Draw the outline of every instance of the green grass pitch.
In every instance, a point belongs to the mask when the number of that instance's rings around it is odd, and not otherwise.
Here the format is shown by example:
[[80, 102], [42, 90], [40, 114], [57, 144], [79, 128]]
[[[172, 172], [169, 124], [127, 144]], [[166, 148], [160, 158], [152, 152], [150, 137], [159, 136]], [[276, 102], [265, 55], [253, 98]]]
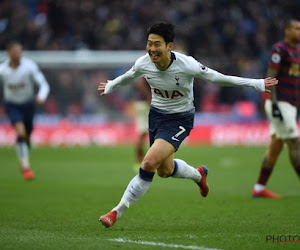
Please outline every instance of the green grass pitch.
[[99, 216], [107, 212], [118, 203], [128, 183], [134, 175], [133, 169], [134, 149], [130, 146], [116, 147], [56, 148], [32, 148], [31, 153], [31, 162], [37, 178], [33, 181], [24, 181], [19, 171], [13, 148], [0, 148], [0, 249], [176, 249], [300, 249], [300, 242], [272, 244], [266, 240], [267, 235], [300, 235], [300, 183], [288, 160], [287, 149], [282, 154], [268, 184], [270, 189], [283, 195], [281, 200], [255, 199], [251, 198], [251, 190], [257, 178], [265, 147], [195, 147], [182, 146], [175, 156], [183, 159], [195, 167], [203, 163], [210, 169], [208, 180], [211, 190], [207, 198], [202, 198], [196, 185], [190, 180], [168, 178], [162, 179], [156, 175], [150, 189], [138, 202], [134, 204], [112, 228], [106, 229], [98, 222]]

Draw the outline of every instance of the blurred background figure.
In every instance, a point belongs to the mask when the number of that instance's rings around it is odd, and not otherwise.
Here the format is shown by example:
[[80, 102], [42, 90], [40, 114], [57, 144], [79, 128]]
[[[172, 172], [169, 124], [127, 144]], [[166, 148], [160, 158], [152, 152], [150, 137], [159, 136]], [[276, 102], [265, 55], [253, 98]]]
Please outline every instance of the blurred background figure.
[[[136, 126], [138, 134], [138, 137], [135, 146], [135, 158], [134, 171], [137, 172], [139, 171], [140, 165], [144, 157], [144, 153], [145, 141], [146, 137], [148, 134], [148, 115], [151, 102], [151, 91], [149, 86], [145, 78], [139, 78], [136, 84], [137, 86], [137, 95], [136, 99], [134, 103], [134, 106], [136, 118]], [[148, 146], [148, 142], [147, 140], [147, 144]]]
[[277, 43], [272, 47], [271, 55], [268, 67], [267, 76], [276, 77], [279, 82], [277, 86], [272, 87], [272, 93], [265, 103], [265, 110], [270, 122], [270, 127], [271, 141], [264, 158], [258, 180], [252, 192], [253, 197], [280, 198], [281, 196], [270, 191], [265, 187], [275, 165], [278, 157], [283, 149], [283, 145], [286, 144], [288, 149], [290, 161], [300, 179], [300, 157], [299, 138], [297, 123], [297, 107], [299, 103], [300, 66], [300, 20], [291, 19], [287, 21], [284, 27], [284, 40]]
[[[30, 167], [29, 156], [30, 138], [33, 128], [33, 121], [35, 109], [35, 104], [41, 105], [45, 102], [50, 90], [48, 83], [35, 62], [27, 58], [22, 58], [22, 45], [17, 42], [12, 42], [7, 45], [7, 51], [9, 58], [0, 65], [0, 82], [3, 86], [5, 110], [15, 131], [16, 137], [16, 150], [18, 159], [24, 179], [30, 180], [34, 178], [34, 173]], [[40, 88], [36, 96], [35, 95], [34, 87], [35, 83]]]

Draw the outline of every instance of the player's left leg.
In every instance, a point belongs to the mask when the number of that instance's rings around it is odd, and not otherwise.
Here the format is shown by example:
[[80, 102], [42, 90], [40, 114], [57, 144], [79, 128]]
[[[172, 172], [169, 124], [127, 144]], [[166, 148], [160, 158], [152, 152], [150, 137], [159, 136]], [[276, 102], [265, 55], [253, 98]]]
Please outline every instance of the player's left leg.
[[285, 141], [288, 147], [289, 156], [291, 164], [292, 164], [299, 178], [300, 178], [300, 151], [299, 140], [298, 138], [295, 138], [291, 139], [286, 139]]

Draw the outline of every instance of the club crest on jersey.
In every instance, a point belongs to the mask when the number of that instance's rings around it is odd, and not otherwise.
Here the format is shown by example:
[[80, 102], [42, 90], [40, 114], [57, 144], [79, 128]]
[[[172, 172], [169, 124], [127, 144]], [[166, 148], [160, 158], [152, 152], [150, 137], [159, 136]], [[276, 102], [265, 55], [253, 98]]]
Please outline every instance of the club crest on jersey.
[[272, 62], [275, 63], [279, 63], [281, 60], [281, 58], [279, 54], [278, 53], [274, 53], [271, 57]]
[[167, 98], [174, 99], [176, 97], [180, 97], [184, 96], [180, 91], [176, 90], [171, 91], [156, 89], [158, 88], [154, 88], [154, 93], [162, 97], [163, 98]]
[[179, 79], [179, 77], [175, 77], [177, 87], [180, 83], [179, 82], [180, 77]]
[[200, 65], [200, 70], [202, 73], [206, 73], [208, 69], [207, 67], [201, 64]]

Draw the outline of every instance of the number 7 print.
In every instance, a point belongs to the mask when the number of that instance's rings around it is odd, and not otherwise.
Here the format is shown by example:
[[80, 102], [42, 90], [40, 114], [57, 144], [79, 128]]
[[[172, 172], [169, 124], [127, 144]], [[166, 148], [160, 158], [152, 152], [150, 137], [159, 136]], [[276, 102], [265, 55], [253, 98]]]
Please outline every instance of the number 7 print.
[[174, 135], [176, 136], [172, 136], [172, 140], [179, 141], [177, 138], [183, 133], [187, 130], [183, 127], [181, 126], [179, 126], [180, 131], [176, 134]]

